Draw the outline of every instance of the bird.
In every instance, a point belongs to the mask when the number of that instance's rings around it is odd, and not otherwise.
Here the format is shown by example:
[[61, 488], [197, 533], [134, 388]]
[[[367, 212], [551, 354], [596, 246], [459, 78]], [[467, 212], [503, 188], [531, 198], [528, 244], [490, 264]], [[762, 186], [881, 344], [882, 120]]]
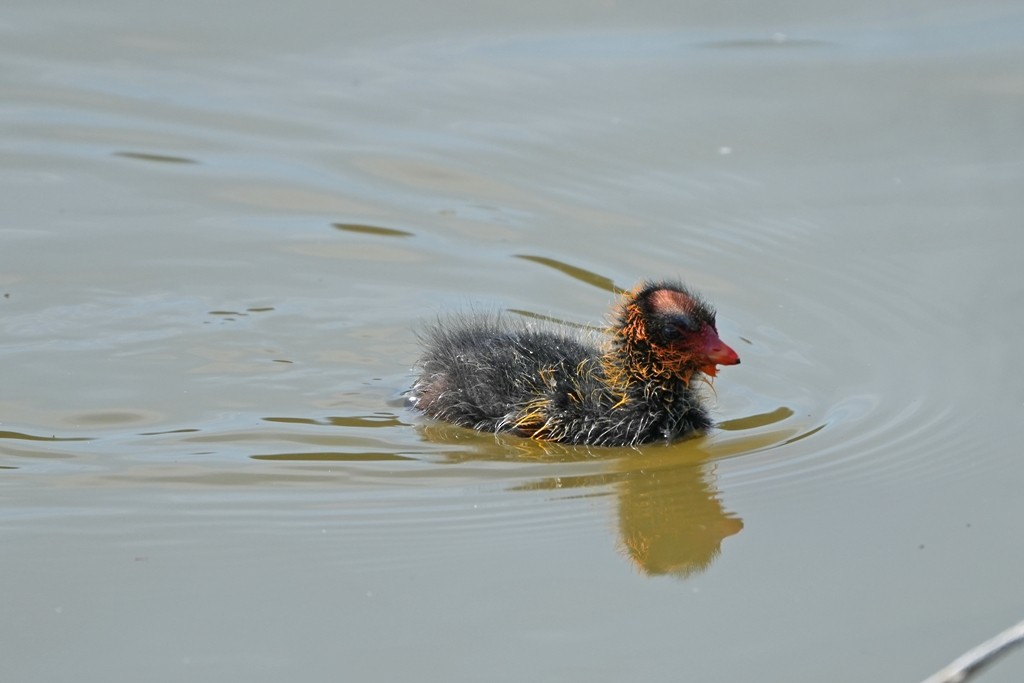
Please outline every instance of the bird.
[[719, 365], [739, 365], [739, 355], [718, 336], [715, 310], [701, 295], [678, 280], [643, 281], [623, 295], [613, 311], [608, 328], [598, 337], [579, 330], [566, 331], [549, 323], [492, 313], [454, 314], [440, 319], [418, 332], [423, 351], [416, 367], [418, 374], [407, 396], [411, 406], [428, 417], [485, 432], [504, 433], [540, 441], [593, 446], [634, 446], [654, 442], [668, 442], [707, 431], [713, 424], [697, 386], [716, 377]]

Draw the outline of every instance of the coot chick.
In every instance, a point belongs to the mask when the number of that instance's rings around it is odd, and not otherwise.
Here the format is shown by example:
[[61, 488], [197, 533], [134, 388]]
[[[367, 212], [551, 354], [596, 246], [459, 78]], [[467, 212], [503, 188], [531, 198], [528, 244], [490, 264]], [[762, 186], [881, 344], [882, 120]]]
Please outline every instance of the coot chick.
[[669, 441], [708, 429], [712, 423], [694, 385], [705, 376], [715, 377], [718, 365], [738, 365], [739, 355], [718, 337], [714, 309], [694, 291], [677, 282], [645, 282], [623, 297], [604, 340], [593, 340], [544, 325], [492, 315], [459, 316], [440, 321], [420, 335], [425, 350], [419, 362], [420, 374], [410, 392], [411, 404], [429, 416], [482, 431], [503, 432], [545, 441], [602, 446], [630, 446], [655, 441]]

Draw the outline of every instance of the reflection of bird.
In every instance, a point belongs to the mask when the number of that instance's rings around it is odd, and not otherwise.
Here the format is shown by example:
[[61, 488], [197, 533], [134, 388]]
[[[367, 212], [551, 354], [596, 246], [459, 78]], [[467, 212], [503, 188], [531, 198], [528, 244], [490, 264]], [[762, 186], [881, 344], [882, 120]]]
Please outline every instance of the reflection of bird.
[[739, 533], [744, 525], [738, 517], [724, 509], [710, 471], [702, 466], [685, 465], [666, 469], [655, 468], [629, 471], [618, 485], [620, 545], [622, 551], [640, 570], [649, 575], [674, 575], [682, 579], [705, 570], [720, 555], [722, 542], [726, 537]]
[[429, 416], [485, 431], [507, 432], [544, 441], [610, 446], [632, 445], [659, 440], [671, 440], [709, 427], [711, 422], [692, 383], [697, 378], [716, 375], [716, 364], [732, 365], [740, 362], [738, 355], [718, 337], [714, 310], [694, 292], [675, 282], [643, 283], [625, 297], [602, 348], [579, 336], [494, 316], [475, 316], [446, 319], [426, 331], [423, 337], [425, 350], [419, 364], [421, 372], [411, 391], [411, 403]]

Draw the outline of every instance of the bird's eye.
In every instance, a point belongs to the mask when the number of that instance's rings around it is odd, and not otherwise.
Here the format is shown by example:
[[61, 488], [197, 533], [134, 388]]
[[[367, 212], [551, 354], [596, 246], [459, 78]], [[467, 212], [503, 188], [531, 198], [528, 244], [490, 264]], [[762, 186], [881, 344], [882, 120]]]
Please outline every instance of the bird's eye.
[[691, 318], [681, 316], [672, 319], [671, 321], [666, 322], [663, 328], [663, 332], [666, 337], [684, 337], [699, 332], [699, 325]]
[[695, 333], [699, 332], [700, 328], [699, 324], [693, 319], [689, 317], [681, 317], [676, 320], [676, 324], [680, 331], [680, 332], [691, 333]]

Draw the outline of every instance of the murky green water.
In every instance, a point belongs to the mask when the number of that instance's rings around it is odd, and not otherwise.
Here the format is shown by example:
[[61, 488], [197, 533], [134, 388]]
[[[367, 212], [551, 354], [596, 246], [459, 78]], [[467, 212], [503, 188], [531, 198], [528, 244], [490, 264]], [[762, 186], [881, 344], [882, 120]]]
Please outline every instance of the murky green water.
[[[0, 536], [4, 545], [0, 669], [4, 680], [599, 681], [683, 678], [708, 681], [916, 681], [1022, 616], [1024, 383], [1014, 361], [1023, 331], [1024, 13], [1014, 3], [688, 6], [569, 3], [556, 8], [397, 4], [355, 8], [308, 1], [296, 6], [172, 4], [143, 10], [130, 3], [12, 5], [0, 22], [0, 360]], [[704, 438], [635, 450], [557, 448], [473, 433], [424, 420], [401, 405], [417, 353], [415, 326], [469, 304], [586, 325], [600, 324], [619, 287], [680, 275], [718, 305], [720, 333], [744, 359], [718, 376], [712, 396], [720, 428]], [[1024, 655], [1012, 656], [982, 677], [986, 683], [1020, 681]]]

